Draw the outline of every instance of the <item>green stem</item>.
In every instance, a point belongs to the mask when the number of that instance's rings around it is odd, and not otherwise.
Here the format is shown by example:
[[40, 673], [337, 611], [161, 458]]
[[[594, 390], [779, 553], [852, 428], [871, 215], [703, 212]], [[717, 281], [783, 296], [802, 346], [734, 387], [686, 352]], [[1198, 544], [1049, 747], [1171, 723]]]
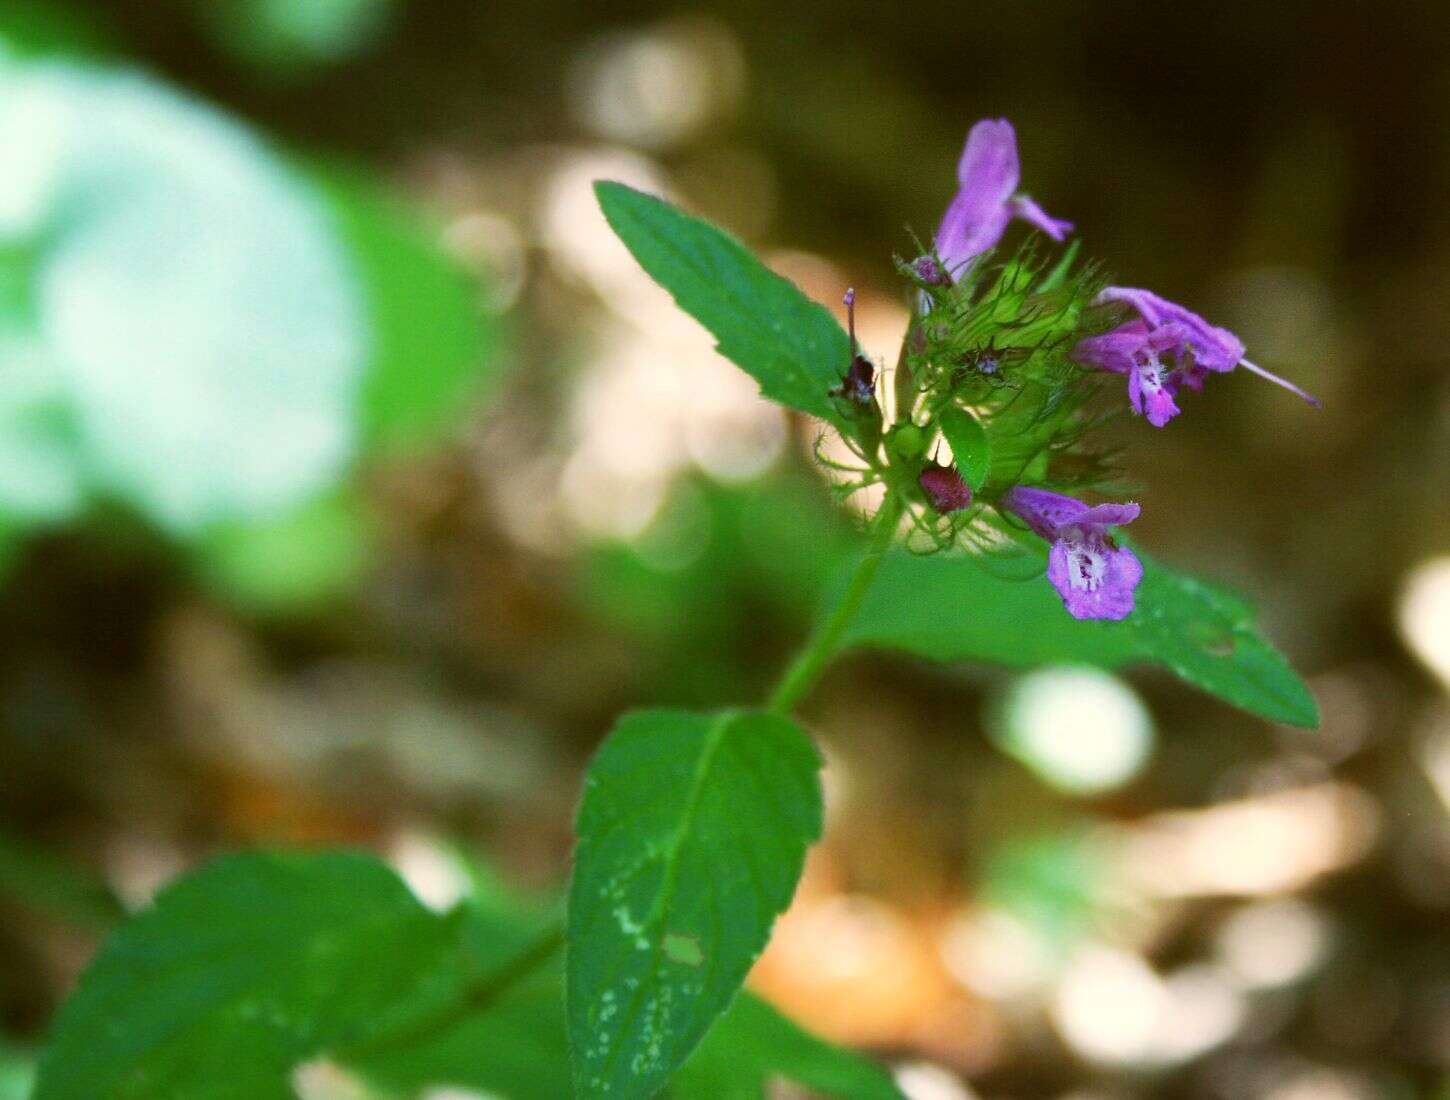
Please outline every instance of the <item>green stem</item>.
[[[839, 652], [842, 637], [866, 596], [903, 515], [903, 505], [897, 493], [889, 490], [869, 529], [867, 549], [852, 576], [843, 598], [818, 628], [786, 672], [767, 705], [772, 712], [789, 713], [817, 683], [830, 660]], [[542, 932], [532, 945], [501, 971], [492, 972], [463, 989], [457, 998], [420, 1018], [414, 1018], [398, 1028], [349, 1046], [339, 1053], [346, 1059], [406, 1048], [444, 1031], [477, 1012], [486, 1010], [505, 990], [536, 967], [545, 963], [565, 943], [562, 921]]]
[[787, 670], [767, 703], [768, 710], [778, 714], [788, 715], [818, 682], [828, 663], [838, 654], [842, 638], [868, 592], [885, 553], [895, 534], [904, 508], [897, 494], [889, 490], [869, 529], [867, 550], [855, 569], [845, 594], [830, 615], [820, 623], [805, 646]]

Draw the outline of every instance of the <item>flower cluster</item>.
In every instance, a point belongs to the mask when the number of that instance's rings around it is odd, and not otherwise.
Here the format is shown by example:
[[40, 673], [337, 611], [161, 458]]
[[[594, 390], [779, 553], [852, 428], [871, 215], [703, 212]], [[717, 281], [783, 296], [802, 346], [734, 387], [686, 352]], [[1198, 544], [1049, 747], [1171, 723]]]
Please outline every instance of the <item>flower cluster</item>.
[[[1108, 285], [1094, 265], [1076, 265], [1076, 241], [1050, 266], [1032, 241], [1009, 260], [992, 259], [1011, 222], [1023, 220], [1053, 242], [1063, 242], [1074, 228], [1021, 193], [1016, 134], [1007, 120], [983, 120], [971, 129], [959, 164], [957, 193], [947, 208], [929, 251], [897, 267], [915, 288], [916, 312], [891, 384], [895, 422], [884, 422], [885, 389], [878, 400], [878, 372], [857, 347], [852, 314], [851, 362], [834, 394], [842, 409], [846, 441], [861, 462], [847, 491], [878, 482], [909, 503], [915, 542], [932, 551], [964, 542], [986, 553], [1042, 553], [1032, 536], [1048, 543], [1046, 576], [1075, 618], [1120, 620], [1131, 614], [1143, 569], [1138, 557], [1111, 533], [1139, 516], [1137, 503], [1087, 504], [1073, 493], [1111, 490], [1112, 457], [1093, 450], [1087, 436], [1113, 410], [1100, 400], [1100, 382], [1115, 374], [1127, 379], [1128, 407], [1158, 429], [1178, 415], [1181, 390], [1201, 391], [1208, 376], [1244, 368], [1318, 405], [1307, 392], [1245, 359], [1245, 346], [1233, 333], [1150, 291]], [[847, 292], [848, 316], [855, 292]]]

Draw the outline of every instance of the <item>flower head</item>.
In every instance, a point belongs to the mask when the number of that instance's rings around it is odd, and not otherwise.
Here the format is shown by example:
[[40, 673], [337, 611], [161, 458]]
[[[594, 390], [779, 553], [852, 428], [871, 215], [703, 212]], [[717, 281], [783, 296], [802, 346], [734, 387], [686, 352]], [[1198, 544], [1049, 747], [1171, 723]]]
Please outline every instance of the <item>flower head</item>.
[[974, 257], [996, 246], [1013, 217], [1027, 221], [1055, 240], [1061, 240], [1072, 228], [1071, 223], [1050, 216], [1028, 196], [1015, 194], [1021, 176], [1015, 134], [1011, 123], [1004, 119], [978, 121], [970, 131], [958, 167], [959, 191], [946, 210], [936, 236], [936, 250], [953, 276]]
[[944, 515], [965, 509], [971, 504], [973, 497], [972, 490], [954, 466], [944, 466], [932, 463], [925, 468], [917, 480], [931, 507], [938, 513]]
[[1181, 325], [1170, 323], [1154, 328], [1139, 318], [1107, 333], [1083, 339], [1073, 348], [1072, 357], [1085, 365], [1127, 376], [1130, 400], [1134, 409], [1156, 427], [1162, 427], [1180, 411], [1174, 400], [1179, 386], [1185, 383], [1195, 389], [1201, 388], [1201, 375], [1190, 378], [1181, 360], [1165, 364], [1160, 357], [1166, 354], [1181, 354], [1186, 345], [1187, 333]]
[[[1243, 343], [1229, 330], [1215, 326], [1191, 311], [1146, 290], [1108, 286], [1097, 296], [1098, 303], [1120, 303], [1131, 307], [1140, 317], [1108, 333], [1079, 341], [1071, 356], [1085, 365], [1127, 375], [1132, 406], [1158, 428], [1179, 412], [1174, 398], [1181, 385], [1198, 391], [1209, 373], [1226, 373], [1239, 365], [1298, 395], [1317, 408], [1320, 402], [1297, 386], [1245, 359]], [[1162, 363], [1163, 356], [1172, 356], [1171, 365]]]
[[1051, 543], [1047, 577], [1059, 593], [1069, 613], [1077, 619], [1122, 620], [1133, 611], [1135, 590], [1144, 575], [1141, 563], [1131, 550], [1116, 543], [1108, 528], [1132, 522], [1140, 514], [1137, 503], [1089, 505], [1067, 496], [1041, 489], [1018, 486], [1005, 493], [1001, 504], [1024, 520], [1036, 534]]

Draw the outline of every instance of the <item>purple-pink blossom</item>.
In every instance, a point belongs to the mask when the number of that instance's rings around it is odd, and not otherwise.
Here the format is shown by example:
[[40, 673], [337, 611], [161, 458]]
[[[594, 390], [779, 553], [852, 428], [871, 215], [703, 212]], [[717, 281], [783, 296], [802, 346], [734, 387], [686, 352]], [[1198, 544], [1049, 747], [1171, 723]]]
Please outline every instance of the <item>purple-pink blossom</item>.
[[1135, 591], [1143, 576], [1142, 564], [1132, 550], [1118, 544], [1108, 529], [1134, 521], [1141, 511], [1136, 503], [1110, 503], [1090, 506], [1074, 498], [1043, 489], [1018, 486], [1004, 494], [1001, 505], [1021, 518], [1034, 532], [1051, 544], [1046, 576], [1059, 593], [1068, 612], [1076, 619], [1122, 620], [1134, 609]]
[[945, 212], [935, 239], [937, 253], [954, 278], [972, 258], [996, 246], [1013, 217], [1027, 221], [1055, 240], [1062, 240], [1073, 224], [1050, 216], [1030, 198], [1016, 193], [1020, 178], [1020, 167], [1014, 129], [1006, 119], [978, 121], [970, 130], [958, 168], [959, 190]]
[[1126, 304], [1140, 316], [1107, 333], [1079, 341], [1071, 356], [1082, 364], [1128, 376], [1130, 403], [1153, 425], [1160, 428], [1179, 412], [1175, 399], [1181, 385], [1199, 391], [1208, 373], [1224, 373], [1241, 366], [1296, 394], [1318, 408], [1318, 400], [1295, 385], [1245, 359], [1245, 347], [1233, 332], [1211, 324], [1191, 311], [1146, 290], [1109, 286], [1099, 294], [1097, 302]]
[[1187, 335], [1181, 325], [1167, 324], [1154, 328], [1139, 318], [1102, 335], [1086, 338], [1077, 344], [1071, 355], [1080, 363], [1127, 376], [1131, 405], [1155, 427], [1161, 427], [1180, 412], [1175, 400], [1179, 386], [1185, 383], [1197, 388], [1202, 384], [1189, 381], [1184, 369], [1175, 362], [1165, 364], [1161, 357], [1166, 354], [1182, 352]]

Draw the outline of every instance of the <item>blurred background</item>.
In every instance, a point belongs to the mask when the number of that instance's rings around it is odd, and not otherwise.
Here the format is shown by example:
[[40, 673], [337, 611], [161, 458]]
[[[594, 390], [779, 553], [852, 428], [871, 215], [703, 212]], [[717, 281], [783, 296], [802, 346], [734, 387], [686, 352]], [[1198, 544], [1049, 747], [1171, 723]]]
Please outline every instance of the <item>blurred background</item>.
[[809, 459], [812, 429], [771, 407], [637, 269], [599, 217], [588, 184], [605, 176], [657, 190], [728, 227], [823, 302], [856, 285], [867, 351], [891, 360], [908, 314], [889, 261], [934, 231], [970, 123], [1003, 114], [1018, 125], [1026, 187], [1125, 283], [1151, 287], [1240, 332], [1255, 358], [1320, 395], [1321, 414], [1239, 372], [1209, 387], [1163, 432], [1127, 420], [1117, 428], [1145, 511], [1134, 533], [1161, 558], [1244, 591], [1315, 691], [1325, 720], [1317, 733], [1270, 726], [1160, 676], [1049, 668], [1025, 675], [868, 653], [842, 662], [805, 709], [827, 755], [828, 832], [752, 983], [806, 1026], [889, 1060], [913, 1100], [1363, 1100], [1450, 1096], [1450, 357], [1439, 329], [1450, 291], [1450, 7], [1412, 3], [1031, 4], [470, 3], [459, 0], [0, 1], [0, 1064], [0, 1096], [24, 1096], [29, 1054], [106, 924], [181, 869], [218, 850], [256, 844], [358, 844], [385, 852], [427, 901], [444, 905], [482, 871], [539, 891], [563, 881], [580, 767], [619, 711], [645, 702], [705, 706], [759, 699], [793, 648], [851, 539]]

